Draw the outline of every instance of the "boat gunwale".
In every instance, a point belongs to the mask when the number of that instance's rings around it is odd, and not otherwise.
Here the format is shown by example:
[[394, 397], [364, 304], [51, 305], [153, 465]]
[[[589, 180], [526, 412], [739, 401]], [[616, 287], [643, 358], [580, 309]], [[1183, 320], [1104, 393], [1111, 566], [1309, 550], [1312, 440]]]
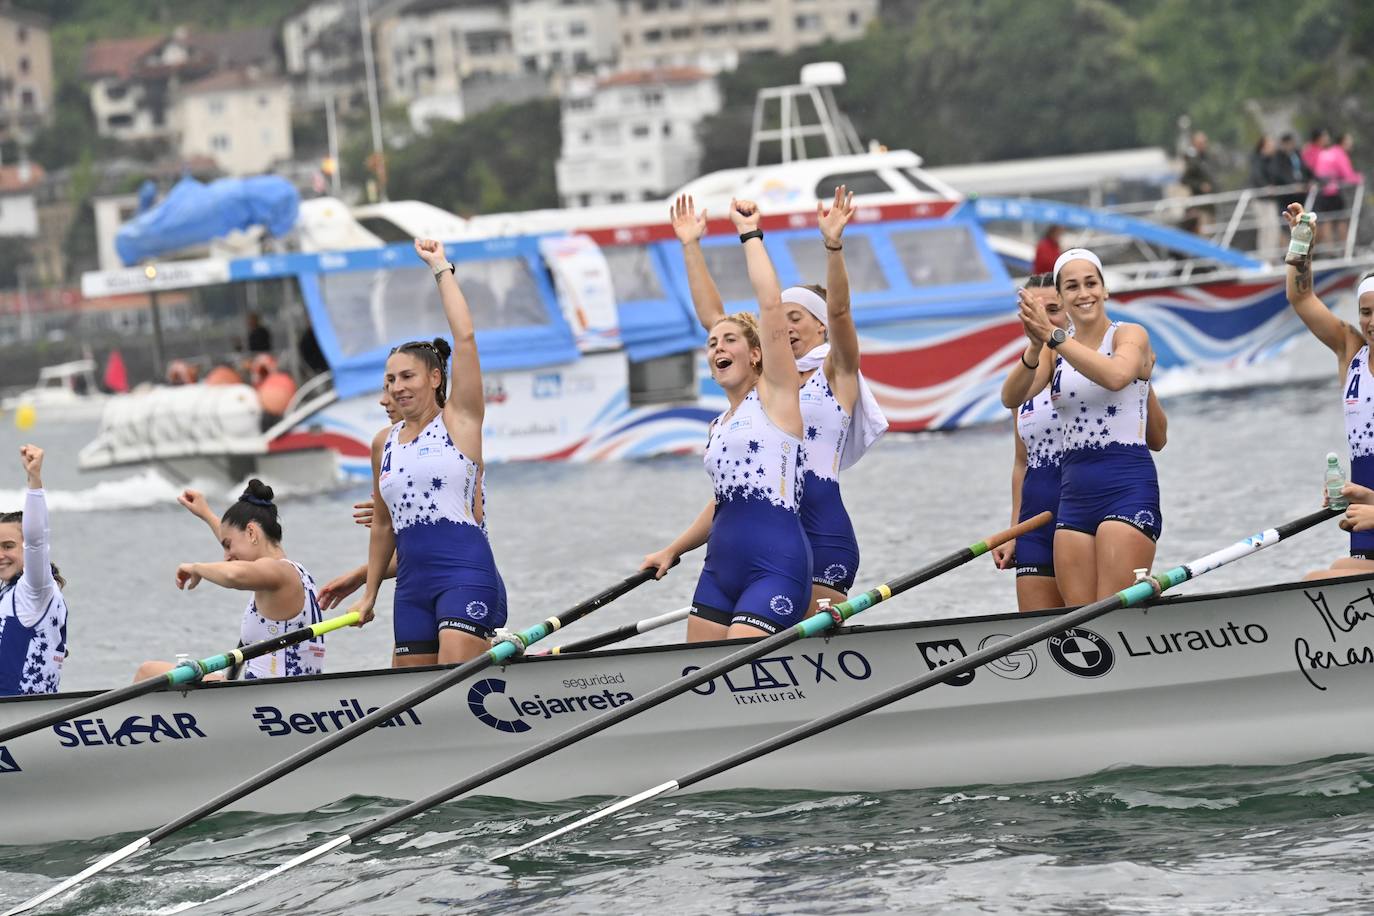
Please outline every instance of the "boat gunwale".
[[[903, 630], [917, 630], [973, 623], [993, 623], [1010, 620], [1034, 620], [1065, 614], [1076, 608], [1064, 607], [1025, 612], [1015, 612], [874, 624], [850, 624], [838, 630], [807, 638], [828, 640], [843, 636]], [[436, 665], [397, 668], [358, 669], [302, 676], [194, 683], [183, 685], [174, 691], [159, 691], [155, 693], [177, 692], [184, 695], [194, 690], [215, 690], [333, 680], [347, 678], [385, 676], [450, 670], [457, 665]], [[752, 639], [720, 640], [625, 647], [554, 655], [516, 656], [492, 667], [502, 670], [509, 666], [528, 663], [546, 663], [570, 660], [604, 659], [691, 649], [748, 645], [766, 637]], [[1155, 607], [1249, 597], [1256, 595], [1290, 591], [1338, 583], [1374, 582], [1374, 572], [1314, 581], [1301, 580], [1189, 595], [1165, 595], [1158, 602], [1135, 609], [1146, 612]], [[79, 691], [0, 697], [0, 705], [61, 699], [76, 700], [101, 694], [106, 690]]]

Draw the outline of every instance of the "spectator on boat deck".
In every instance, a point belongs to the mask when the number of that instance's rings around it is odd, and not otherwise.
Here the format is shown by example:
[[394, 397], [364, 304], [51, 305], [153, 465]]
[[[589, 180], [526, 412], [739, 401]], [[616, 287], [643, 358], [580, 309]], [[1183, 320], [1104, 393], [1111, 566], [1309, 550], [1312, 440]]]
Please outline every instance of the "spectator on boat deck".
[[1266, 188], [1275, 184], [1273, 172], [1272, 158], [1278, 149], [1270, 135], [1264, 134], [1259, 137], [1249, 157], [1247, 186], [1252, 189]]
[[[1217, 189], [1215, 174], [1216, 168], [1213, 157], [1209, 150], [1209, 139], [1203, 131], [1197, 131], [1192, 136], [1184, 155], [1185, 161], [1181, 181], [1187, 188], [1191, 196], [1208, 195], [1215, 193]], [[1207, 235], [1215, 213], [1215, 205], [1211, 203], [1200, 203], [1189, 206], [1187, 217], [1193, 231], [1200, 235]]]
[[372, 619], [380, 585], [394, 556], [397, 566], [393, 622], [394, 637], [393, 665], [398, 667], [467, 661], [489, 649], [489, 637], [506, 622], [506, 594], [486, 533], [482, 430], [485, 400], [473, 322], [468, 303], [439, 241], [416, 239], [415, 251], [433, 273], [454, 343], [453, 349], [442, 339], [409, 342], [394, 349], [386, 363], [384, 382], [402, 422], [378, 432], [372, 443], [374, 513], [371, 521], [365, 594], [356, 608], [362, 616], [361, 625]]
[[248, 331], [246, 342], [248, 353], [272, 353], [272, 340], [270, 331], [261, 321], [260, 315], [256, 312], [248, 312], [246, 319]]
[[66, 582], [49, 558], [49, 536], [45, 495], [41, 475], [44, 451], [32, 444], [21, 446], [19, 453], [27, 484], [23, 511], [0, 513], [0, 696], [58, 693], [63, 662], [67, 654], [66, 633], [68, 611], [62, 592]]
[[1331, 138], [1328, 130], [1324, 128], [1318, 128], [1311, 132], [1308, 143], [1304, 145], [1300, 155], [1302, 161], [1310, 174], [1315, 174], [1317, 158], [1323, 149], [1330, 145]]
[[1319, 214], [1329, 214], [1326, 224], [1318, 220], [1316, 238], [1317, 244], [1326, 241], [1343, 242], [1348, 229], [1351, 192], [1347, 192], [1344, 188], [1360, 183], [1360, 174], [1354, 170], [1349, 154], [1355, 142], [1352, 133], [1344, 132], [1338, 142], [1328, 145], [1317, 156], [1313, 172], [1319, 186], [1313, 209]]
[[[1289, 132], [1281, 136], [1278, 149], [1272, 159], [1273, 183], [1280, 186], [1290, 186], [1311, 181], [1312, 175], [1298, 151], [1295, 135]], [[1279, 197], [1280, 220], [1283, 211], [1292, 203], [1302, 203], [1307, 195], [1305, 189], [1289, 190]]]
[[1134, 569], [1151, 566], [1162, 525], [1158, 479], [1147, 442], [1149, 379], [1155, 364], [1147, 330], [1138, 325], [1113, 321], [1105, 312], [1108, 295], [1099, 258], [1092, 252], [1082, 248], [1065, 251], [1055, 266], [1054, 276], [1059, 300], [1076, 329], [1072, 337], [1051, 322], [1044, 306], [1026, 290], [1019, 291], [1019, 314], [1031, 346], [1035, 371], [1028, 384], [1022, 372], [1017, 390], [1003, 389], [1004, 403], [1017, 403], [1028, 393], [1050, 385], [1052, 406], [1062, 419], [1063, 439], [1060, 500], [1053, 546], [1055, 577], [1062, 599], [1070, 605], [1085, 604], [1117, 592], [1134, 582]]
[[1265, 133], [1258, 140], [1249, 157], [1247, 185], [1255, 194], [1249, 205], [1249, 217], [1256, 225], [1256, 250], [1275, 255], [1281, 243], [1280, 218], [1276, 219], [1269, 202], [1270, 196], [1263, 192], [1271, 189], [1277, 183], [1274, 159], [1277, 153], [1277, 148], [1272, 138]]
[[1048, 274], [1061, 252], [1060, 238], [1062, 233], [1062, 227], [1055, 225], [1050, 225], [1044, 232], [1038, 241], [1035, 251], [1032, 267], [1032, 274]]
[[797, 364], [789, 342], [788, 324], [780, 286], [762, 239], [759, 208], [753, 201], [731, 200], [730, 217], [743, 243], [747, 269], [760, 309], [761, 321], [746, 311], [722, 317], [710, 327], [705, 345], [711, 375], [724, 391], [731, 406], [710, 424], [703, 462], [713, 481], [715, 498], [669, 546], [644, 558], [641, 567], [655, 568], [660, 579], [681, 555], [706, 543], [707, 557], [694, 595], [687, 630], [687, 641], [757, 637], [777, 633], [800, 622], [808, 611], [812, 592], [812, 551], [801, 522], [803, 425]]
[[[305, 568], [287, 557], [281, 545], [282, 530], [272, 488], [255, 478], [250, 480], [242, 495], [217, 519], [201, 493], [187, 488], [178, 498], [178, 502], [206, 524], [224, 552], [222, 562], [184, 562], [177, 567], [175, 582], [178, 589], [193, 590], [203, 579], [227, 589], [253, 592], [241, 619], [239, 645], [248, 645], [315, 624], [323, 620], [314, 581]], [[308, 675], [323, 673], [325, 653], [324, 635], [247, 661], [242, 676], [246, 679]], [[176, 666], [170, 661], [146, 661], [136, 670], [135, 681], [162, 674]], [[215, 673], [205, 679], [222, 679], [223, 675]]]
[[[1362, 487], [1374, 487], [1374, 381], [1369, 365], [1370, 343], [1374, 338], [1374, 275], [1364, 276], [1357, 288], [1358, 327], [1339, 319], [1314, 292], [1311, 258], [1300, 264], [1286, 266], [1288, 302], [1311, 333], [1336, 355], [1338, 363], [1338, 378], [1343, 403], [1350, 460], [1350, 481]], [[1374, 531], [1359, 529], [1351, 534], [1349, 556], [1336, 559], [1328, 569], [1309, 572], [1305, 578], [1318, 579], [1374, 572]], [[1301, 204], [1293, 203], [1284, 214], [1291, 228], [1304, 213]]]

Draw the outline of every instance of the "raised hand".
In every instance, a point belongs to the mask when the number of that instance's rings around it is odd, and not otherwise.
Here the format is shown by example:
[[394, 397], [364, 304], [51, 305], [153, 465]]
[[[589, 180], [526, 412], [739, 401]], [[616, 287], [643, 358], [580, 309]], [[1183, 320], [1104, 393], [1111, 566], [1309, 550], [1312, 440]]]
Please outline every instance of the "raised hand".
[[[1289, 204], [1282, 213], [1285, 222], [1290, 230], [1296, 225], [1304, 213], [1304, 209], [1301, 203], [1295, 202]], [[1312, 212], [1312, 216], [1315, 222], [1317, 214]]]
[[832, 248], [839, 246], [843, 230], [856, 211], [853, 200], [854, 195], [842, 185], [836, 188], [833, 202], [827, 212], [823, 201], [817, 202], [817, 220], [825, 244]]
[[740, 234], [754, 230], [758, 228], [761, 215], [757, 204], [752, 201], [732, 199], [730, 207], [730, 220]]
[[1019, 317], [1022, 322], [1024, 331], [1028, 339], [1034, 344], [1042, 346], [1047, 342], [1055, 327], [1050, 321], [1043, 305], [1037, 301], [1026, 290], [1022, 289], [1018, 291], [1018, 303]]
[[432, 239], [421, 239], [417, 238], [414, 242], [415, 251], [423, 261], [433, 269], [445, 264], [447, 260], [442, 243]]
[[187, 488], [176, 498], [179, 504], [198, 517], [203, 517], [213, 514], [209, 508], [207, 500], [201, 492]]
[[45, 451], [36, 445], [26, 444], [19, 449], [22, 465], [27, 477], [27, 485], [29, 489], [42, 489], [41, 470]]
[[670, 222], [679, 241], [685, 245], [698, 241], [706, 234], [707, 220], [707, 212], [704, 207], [698, 214], [695, 210], [693, 198], [689, 195], [680, 195], [670, 206]]
[[193, 589], [202, 581], [202, 577], [195, 569], [196, 563], [184, 563], [179, 565], [176, 571], [176, 585], [178, 589], [185, 590], [189, 590]]

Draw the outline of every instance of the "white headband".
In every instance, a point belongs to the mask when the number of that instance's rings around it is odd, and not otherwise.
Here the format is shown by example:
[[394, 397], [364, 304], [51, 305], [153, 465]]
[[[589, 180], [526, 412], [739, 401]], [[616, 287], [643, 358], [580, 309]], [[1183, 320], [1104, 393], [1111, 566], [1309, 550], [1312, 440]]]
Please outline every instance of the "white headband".
[[1103, 273], [1102, 262], [1092, 251], [1082, 248], [1072, 248], [1062, 253], [1057, 259], [1053, 268], [1053, 277], [1057, 286], [1060, 271], [1068, 262], [1075, 260], [1085, 260], [1095, 265], [1100, 275]]
[[1374, 293], [1374, 273], [1371, 276], [1367, 277], [1359, 283], [1357, 291], [1357, 303], [1365, 294]]
[[828, 326], [828, 316], [825, 300], [811, 290], [804, 287], [793, 286], [782, 291], [781, 298], [782, 303], [800, 305], [816, 318], [824, 326]]

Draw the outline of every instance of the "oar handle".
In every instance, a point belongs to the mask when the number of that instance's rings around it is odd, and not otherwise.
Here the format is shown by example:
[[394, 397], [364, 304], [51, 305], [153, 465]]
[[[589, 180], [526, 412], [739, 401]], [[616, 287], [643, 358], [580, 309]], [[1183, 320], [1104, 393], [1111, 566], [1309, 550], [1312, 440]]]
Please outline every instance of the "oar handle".
[[985, 547], [985, 551], [990, 550], [1052, 522], [1055, 515], [1047, 509], [1038, 514], [996, 534], [986, 539], [982, 543]]

